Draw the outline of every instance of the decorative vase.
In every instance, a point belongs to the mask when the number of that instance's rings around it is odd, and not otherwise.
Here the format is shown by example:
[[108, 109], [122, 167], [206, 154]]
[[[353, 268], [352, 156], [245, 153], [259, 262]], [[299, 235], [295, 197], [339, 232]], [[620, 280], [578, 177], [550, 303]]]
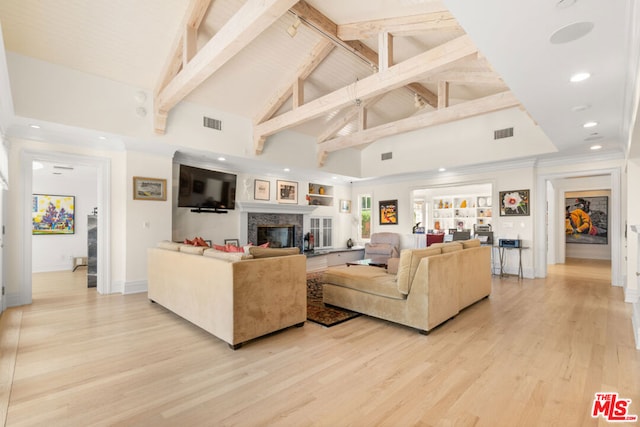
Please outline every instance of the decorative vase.
[[320, 195], [324, 195], [325, 194], [325, 190], [324, 187], [320, 186], [322, 187], [319, 187], [319, 191], [318, 191]]
[[346, 244], [349, 249], [353, 247], [354, 246], [353, 242], [351, 238], [348, 239]]

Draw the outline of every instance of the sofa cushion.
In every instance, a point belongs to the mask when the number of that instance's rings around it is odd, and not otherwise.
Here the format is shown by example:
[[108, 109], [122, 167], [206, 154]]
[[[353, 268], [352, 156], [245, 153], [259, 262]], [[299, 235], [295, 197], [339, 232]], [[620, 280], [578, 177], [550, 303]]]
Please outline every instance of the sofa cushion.
[[181, 243], [174, 242], [166, 240], [158, 242], [156, 246], [159, 248], [164, 249], [175, 251], [179, 251], [179, 250], [182, 245]]
[[463, 246], [461, 243], [457, 242], [451, 242], [444, 244], [441, 248], [443, 254], [463, 250]]
[[432, 247], [421, 249], [405, 249], [401, 251], [397, 277], [397, 287], [399, 292], [406, 295], [410, 292], [411, 285], [421, 259], [429, 256], [440, 255], [442, 252], [441, 247]]
[[251, 259], [254, 257], [250, 254], [246, 254], [243, 252], [229, 252], [219, 251], [215, 249], [206, 249], [203, 253], [203, 255], [208, 257], [234, 262], [247, 259]]
[[478, 239], [471, 239], [469, 240], [464, 241], [460, 242], [462, 243], [464, 249], [472, 248], [481, 246], [481, 241]]
[[328, 283], [360, 291], [365, 293], [397, 299], [404, 299], [407, 297], [398, 291], [395, 281], [395, 276], [389, 274], [382, 268], [370, 266], [355, 265], [353, 266], [345, 266], [330, 268], [323, 273], [323, 283]]
[[296, 247], [284, 248], [271, 248], [261, 247], [250, 247], [249, 250], [250, 254], [256, 259], [261, 258], [275, 257], [291, 255], [296, 255], [300, 253], [300, 249]]
[[205, 250], [209, 248], [201, 246], [181, 245], [179, 249], [180, 252], [192, 254], [202, 255]]

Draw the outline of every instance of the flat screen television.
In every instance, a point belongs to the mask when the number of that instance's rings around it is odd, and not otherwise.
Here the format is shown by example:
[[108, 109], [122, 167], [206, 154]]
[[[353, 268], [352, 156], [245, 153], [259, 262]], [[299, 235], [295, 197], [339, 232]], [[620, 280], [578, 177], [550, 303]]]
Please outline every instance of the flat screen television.
[[235, 174], [209, 170], [181, 164], [179, 171], [179, 184], [178, 207], [186, 207], [202, 209], [235, 209], [235, 204], [236, 184], [237, 178]]

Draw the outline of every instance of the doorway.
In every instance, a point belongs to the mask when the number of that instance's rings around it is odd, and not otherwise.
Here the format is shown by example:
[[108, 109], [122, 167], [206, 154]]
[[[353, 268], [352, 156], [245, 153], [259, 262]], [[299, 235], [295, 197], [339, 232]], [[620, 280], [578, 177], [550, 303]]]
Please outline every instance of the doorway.
[[33, 180], [32, 165], [34, 161], [57, 164], [70, 165], [75, 165], [79, 167], [93, 168], [96, 172], [97, 189], [96, 194], [96, 206], [98, 213], [98, 236], [97, 259], [98, 266], [97, 277], [97, 291], [101, 294], [111, 293], [112, 288], [111, 284], [110, 241], [110, 160], [106, 158], [76, 155], [64, 153], [24, 151], [21, 159], [22, 197], [22, 214], [20, 220], [20, 226], [23, 238], [23, 261], [20, 274], [21, 280], [21, 285], [18, 304], [30, 304], [32, 300], [32, 268], [33, 264], [32, 229], [32, 208]]

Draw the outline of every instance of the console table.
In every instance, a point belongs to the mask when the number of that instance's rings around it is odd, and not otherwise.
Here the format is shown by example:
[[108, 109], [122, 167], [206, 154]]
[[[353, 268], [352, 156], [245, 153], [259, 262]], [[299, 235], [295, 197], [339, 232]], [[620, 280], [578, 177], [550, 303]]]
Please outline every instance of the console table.
[[528, 249], [528, 247], [515, 247], [493, 246], [498, 250], [499, 254], [500, 268], [500, 278], [504, 277], [508, 275], [504, 270], [506, 259], [506, 255], [505, 250], [518, 250], [518, 271], [517, 275], [519, 279], [523, 279], [522, 253], [522, 249]]

